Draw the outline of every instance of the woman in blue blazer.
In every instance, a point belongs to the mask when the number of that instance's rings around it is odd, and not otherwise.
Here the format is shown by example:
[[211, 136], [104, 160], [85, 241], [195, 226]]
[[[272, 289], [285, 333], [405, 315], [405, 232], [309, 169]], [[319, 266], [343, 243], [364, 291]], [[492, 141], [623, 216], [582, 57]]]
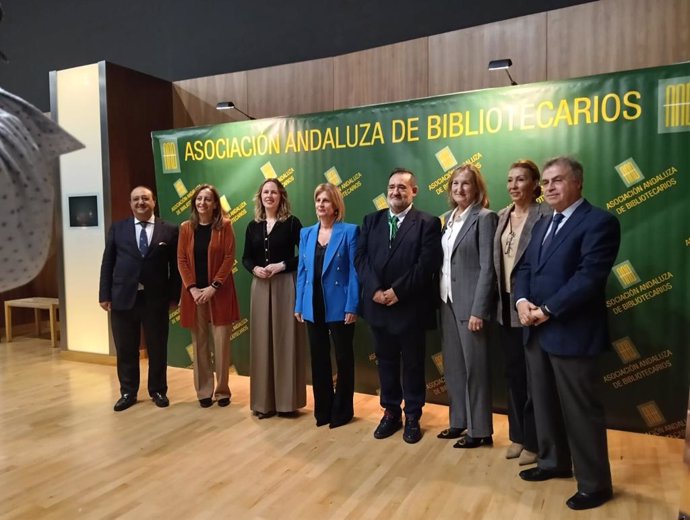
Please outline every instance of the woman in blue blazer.
[[[296, 319], [301, 322], [306, 321], [310, 345], [314, 399], [314, 412], [317, 426], [328, 424], [333, 428], [347, 424], [353, 416], [354, 374], [354, 355], [353, 348], [354, 328], [358, 313], [359, 295], [359, 284], [354, 264], [357, 239], [359, 232], [358, 226], [343, 222], [345, 210], [343, 198], [338, 188], [328, 183], [318, 185], [314, 193], [315, 207], [318, 223], [301, 229], [297, 278], [295, 312]], [[330, 353], [331, 338], [334, 344], [337, 369], [337, 381], [334, 389]]]

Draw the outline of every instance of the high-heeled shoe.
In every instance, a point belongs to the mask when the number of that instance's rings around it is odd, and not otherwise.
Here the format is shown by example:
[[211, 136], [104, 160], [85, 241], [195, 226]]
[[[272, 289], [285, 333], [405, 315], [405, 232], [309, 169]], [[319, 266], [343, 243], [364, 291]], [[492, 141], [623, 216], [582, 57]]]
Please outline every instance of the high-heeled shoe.
[[476, 448], [482, 446], [489, 446], [493, 445], [493, 441], [491, 436], [485, 437], [472, 437], [468, 435], [465, 435], [456, 442], [453, 447], [456, 448], [467, 449]]

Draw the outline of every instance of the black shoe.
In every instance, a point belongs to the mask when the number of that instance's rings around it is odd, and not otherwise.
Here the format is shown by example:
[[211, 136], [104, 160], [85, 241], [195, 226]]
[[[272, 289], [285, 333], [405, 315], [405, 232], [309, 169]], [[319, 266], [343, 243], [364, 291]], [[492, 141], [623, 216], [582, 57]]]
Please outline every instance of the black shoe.
[[468, 435], [464, 435], [452, 446], [455, 448], [465, 449], [469, 449], [476, 448], [482, 446], [493, 446], [493, 441], [491, 436], [485, 437], [473, 437]]
[[374, 433], [374, 437], [377, 439], [383, 439], [391, 436], [402, 428], [402, 421], [400, 416], [395, 416], [392, 412], [386, 411]]
[[137, 401], [136, 395], [128, 394], [123, 394], [114, 405], [114, 411], [116, 412], [123, 411], [134, 405]]
[[420, 425], [418, 419], [406, 419], [405, 424], [403, 435], [403, 439], [406, 443], [413, 444], [419, 442], [422, 437], [422, 433]]
[[212, 398], [202, 398], [204, 399], [199, 399], [199, 403], [202, 408], [207, 408], [212, 406], [213, 402]]
[[277, 416], [284, 418], [298, 418], [300, 414], [299, 411], [295, 410], [294, 411], [284, 412], [277, 412]]
[[465, 429], [459, 428], [450, 427], [450, 428], [444, 430], [437, 435], [437, 438], [442, 439], [457, 439], [461, 437]]
[[353, 418], [353, 416], [349, 416], [351, 417], [346, 417], [332, 420], [330, 423], [329, 428], [332, 429], [337, 428], [344, 425], [349, 423]]
[[231, 404], [230, 403], [231, 401], [229, 397], [227, 398], [219, 398], [217, 402], [218, 406], [222, 407], [226, 407]]
[[169, 405], [169, 400], [165, 394], [159, 392], [155, 392], [151, 397], [156, 406], [161, 408], [168, 407]]
[[571, 478], [573, 474], [571, 469], [556, 470], [545, 469], [538, 467], [528, 469], [524, 470], [519, 473], [520, 478], [526, 481], [537, 482], [549, 480], [555, 478]]
[[276, 411], [272, 411], [268, 412], [253, 412], [255, 416], [257, 416], [259, 420], [270, 418], [276, 415]]
[[567, 500], [566, 504], [570, 509], [577, 510], [584, 510], [598, 507], [611, 499], [613, 495], [611, 488], [591, 493], [578, 492]]

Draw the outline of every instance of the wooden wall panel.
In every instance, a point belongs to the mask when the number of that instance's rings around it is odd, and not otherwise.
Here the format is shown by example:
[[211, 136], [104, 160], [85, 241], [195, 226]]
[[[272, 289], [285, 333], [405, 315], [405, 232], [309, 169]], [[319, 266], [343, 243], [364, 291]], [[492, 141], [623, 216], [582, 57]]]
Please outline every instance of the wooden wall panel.
[[489, 61], [495, 59], [510, 58], [514, 62], [509, 72], [519, 84], [546, 80], [546, 51], [544, 44], [546, 37], [546, 13], [532, 15], [429, 37], [429, 95], [434, 95], [511, 85], [504, 71], [491, 71], [487, 69]]
[[616, 71], [664, 65], [690, 60], [690, 0], [601, 0], [596, 2], [549, 12], [547, 16], [548, 37], [546, 43], [548, 50], [547, 71], [549, 80], [563, 79]]
[[170, 129], [173, 123], [171, 111], [172, 101], [172, 83], [110, 63], [106, 63], [107, 115], [109, 171], [109, 185], [105, 191], [110, 193], [111, 212], [104, 217], [106, 226], [115, 221], [131, 216], [130, 201], [130, 192], [136, 185], [146, 185], [155, 190], [156, 184], [151, 139], [151, 131]]
[[333, 110], [333, 58], [321, 59], [247, 71], [248, 113], [256, 118], [283, 116]]
[[173, 119], [175, 128], [216, 124], [246, 119], [242, 114], [234, 110], [219, 111], [215, 108], [217, 103], [221, 101], [231, 101], [242, 110], [251, 114], [248, 110], [247, 91], [247, 72], [237, 72], [174, 82], [173, 103]]
[[428, 48], [427, 37], [345, 55], [334, 58], [335, 68], [334, 105], [336, 109], [410, 99], [428, 96]]

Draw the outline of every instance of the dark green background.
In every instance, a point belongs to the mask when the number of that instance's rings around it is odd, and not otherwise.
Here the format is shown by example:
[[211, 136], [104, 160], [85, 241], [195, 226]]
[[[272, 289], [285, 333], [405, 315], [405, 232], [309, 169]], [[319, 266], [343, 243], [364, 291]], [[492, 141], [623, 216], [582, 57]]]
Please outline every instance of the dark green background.
[[[295, 117], [250, 121], [153, 133], [153, 143], [161, 217], [181, 223], [190, 214], [174, 215], [169, 209], [179, 200], [172, 183], [180, 178], [191, 192], [198, 183], [207, 182], [217, 186], [233, 208], [246, 201], [248, 214], [235, 222], [238, 261], [242, 254], [246, 225], [253, 216], [253, 196], [263, 177], [259, 167], [270, 160], [278, 176], [293, 167], [295, 180], [287, 186], [292, 209], [305, 226], [315, 223], [312, 196], [314, 187], [325, 180], [323, 173], [335, 165], [343, 182], [360, 171], [362, 186], [346, 197], [347, 221], [360, 224], [364, 215], [375, 210], [372, 199], [384, 192], [390, 171], [399, 165], [416, 172], [421, 187], [414, 205], [439, 216], [447, 209], [446, 197], [429, 190], [426, 186], [445, 173], [433, 154], [448, 145], [459, 164], [479, 152], [481, 171], [487, 180], [492, 208], [497, 211], [510, 202], [504, 185], [509, 164], [520, 158], [529, 158], [540, 164], [553, 155], [574, 155], [585, 167], [585, 197], [599, 207], [629, 190], [614, 167], [632, 156], [645, 178], [640, 184], [675, 166], [675, 186], [619, 216], [624, 234], [617, 262], [631, 261], [642, 283], [667, 271], [673, 272], [672, 290], [619, 315], [610, 314], [612, 340], [629, 336], [642, 359], [669, 349], [671, 367], [615, 390], [608, 382], [603, 391], [610, 428], [681, 436], [684, 432], [685, 406], [690, 370], [687, 342], [690, 319], [687, 240], [690, 236], [687, 171], [690, 164], [690, 123], [673, 132], [660, 133], [657, 121], [664, 104], [662, 80], [677, 78], [680, 83], [690, 83], [690, 63], [670, 66], [569, 80], [471, 92], [418, 100]], [[543, 129], [503, 129], [496, 133], [426, 141], [424, 130], [418, 142], [391, 143], [391, 120], [419, 117], [421, 130], [428, 115], [470, 111], [473, 129], [480, 110], [496, 107], [505, 112], [511, 107], [550, 100], [557, 105], [559, 100], [599, 96], [639, 91], [640, 118], [596, 123]], [[205, 161], [184, 161], [185, 144], [190, 141], [265, 133], [286, 136], [287, 132], [315, 128], [324, 129], [377, 121], [382, 124], [386, 143], [374, 146]], [[375, 393], [378, 385], [369, 328], [360, 320], [355, 338], [357, 391]], [[503, 361], [499, 343], [495, 340], [491, 343], [495, 408], [505, 408]], [[169, 363], [178, 367], [191, 364], [185, 348], [190, 343], [189, 334], [175, 325], [171, 332]], [[160, 140], [177, 139], [181, 173], [162, 173]], [[248, 374], [249, 345], [247, 332], [233, 342], [233, 359], [240, 374]], [[250, 275], [240, 264], [235, 277], [243, 317], [248, 317]], [[430, 334], [427, 344], [427, 383], [442, 377], [430, 357], [441, 350], [438, 333]], [[653, 401], [664, 418], [651, 426], [642, 419], [637, 406]], [[602, 375], [624, 367], [623, 360], [612, 350], [601, 357]], [[624, 291], [612, 274], [606, 287], [610, 298]], [[445, 403], [447, 395], [428, 392], [429, 401]], [[667, 425], [667, 431], [653, 429]]]

